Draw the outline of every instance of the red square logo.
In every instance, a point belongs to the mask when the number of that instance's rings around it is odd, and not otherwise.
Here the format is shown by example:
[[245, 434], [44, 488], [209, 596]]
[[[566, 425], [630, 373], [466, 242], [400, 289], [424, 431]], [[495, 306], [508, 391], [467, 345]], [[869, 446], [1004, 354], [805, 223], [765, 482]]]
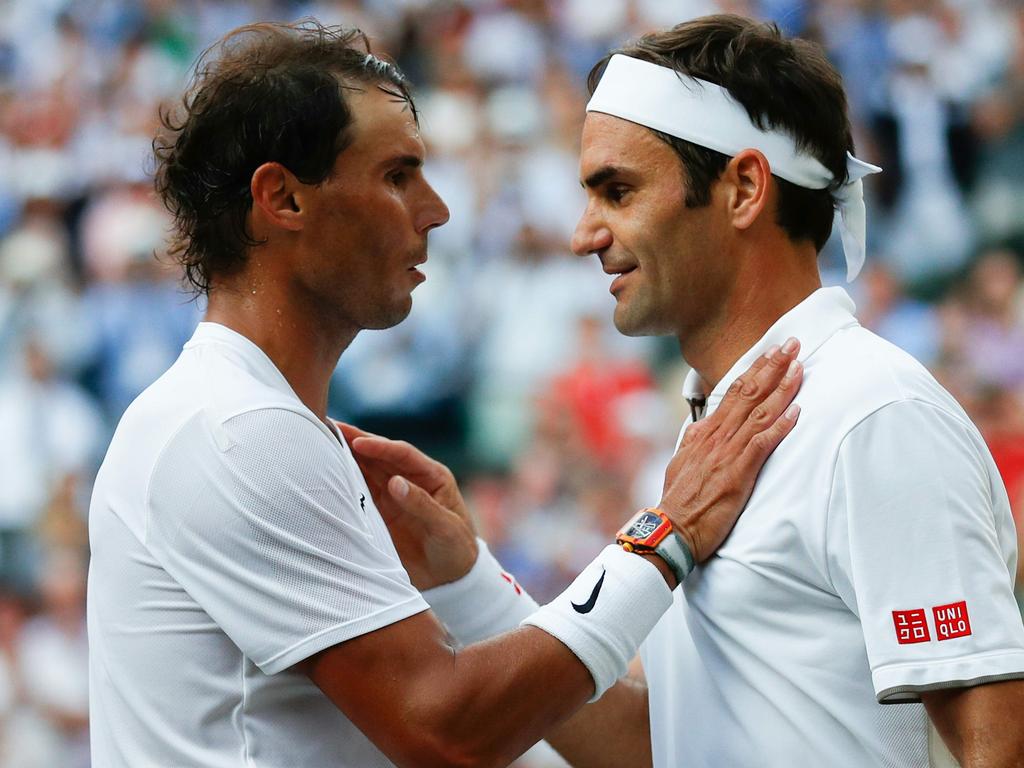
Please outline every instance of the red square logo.
[[913, 610], [892, 611], [893, 620], [897, 638], [899, 644], [910, 644], [930, 641], [930, 636], [924, 609], [911, 609]]
[[972, 634], [966, 601], [962, 601], [954, 603], [938, 606], [932, 608], [937, 638], [940, 641], [968, 636]]

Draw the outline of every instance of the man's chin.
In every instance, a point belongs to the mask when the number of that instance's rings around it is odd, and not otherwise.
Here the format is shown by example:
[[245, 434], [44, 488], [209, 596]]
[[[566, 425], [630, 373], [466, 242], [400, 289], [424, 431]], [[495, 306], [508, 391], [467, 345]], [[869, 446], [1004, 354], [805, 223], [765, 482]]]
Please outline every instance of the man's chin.
[[641, 337], [645, 336], [656, 335], [648, 329], [647, 325], [642, 319], [628, 313], [622, 305], [617, 305], [613, 318], [613, 323], [620, 334], [629, 337]]
[[399, 301], [389, 307], [385, 308], [375, 317], [370, 320], [365, 327], [366, 330], [382, 330], [394, 327], [402, 322], [408, 317], [411, 312], [412, 306], [412, 299], [411, 295], [407, 295], [403, 301]]
[[646, 318], [639, 318], [621, 317], [617, 312], [613, 318], [613, 323], [620, 334], [630, 337], [674, 336], [675, 332], [667, 327], [657, 325]]

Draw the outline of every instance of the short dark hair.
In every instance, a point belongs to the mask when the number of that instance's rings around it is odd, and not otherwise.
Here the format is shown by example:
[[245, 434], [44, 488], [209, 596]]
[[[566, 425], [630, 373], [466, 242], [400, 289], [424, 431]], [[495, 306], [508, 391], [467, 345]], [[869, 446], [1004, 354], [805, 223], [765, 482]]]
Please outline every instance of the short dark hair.
[[[831, 192], [847, 179], [846, 153], [854, 148], [841, 77], [817, 44], [797, 38], [786, 39], [775, 24], [759, 22], [736, 15], [722, 14], [698, 18], [664, 31], [648, 34], [606, 56], [591, 69], [587, 84], [592, 94], [612, 54], [619, 53], [674, 69], [681, 74], [706, 80], [725, 88], [745, 108], [754, 124], [763, 129], [780, 129], [792, 135], [798, 148], [814, 155], [833, 175], [835, 182], [826, 190], [810, 190], [775, 177], [780, 189], [776, 220], [793, 241], [810, 239], [820, 252], [831, 232], [834, 215], [834, 203]], [[711, 184], [720, 177], [729, 159], [726, 155], [655, 130], [656, 135], [673, 147], [681, 160], [687, 184], [686, 207], [698, 207], [709, 204]]]
[[329, 176], [337, 156], [350, 144], [353, 115], [343, 93], [345, 88], [371, 84], [407, 101], [417, 119], [407, 80], [394, 64], [373, 55], [367, 37], [359, 30], [323, 26], [309, 19], [295, 24], [260, 23], [238, 28], [220, 39], [199, 57], [191, 83], [183, 98], [183, 113], [176, 117], [162, 109], [160, 116], [164, 131], [152, 143], [156, 160], [155, 189], [175, 219], [169, 254], [183, 265], [185, 281], [198, 293], [208, 293], [214, 276], [229, 274], [244, 266], [248, 249], [260, 244], [246, 228], [246, 218], [252, 206], [250, 183], [253, 172], [265, 162], [279, 162], [305, 184], [318, 184]]

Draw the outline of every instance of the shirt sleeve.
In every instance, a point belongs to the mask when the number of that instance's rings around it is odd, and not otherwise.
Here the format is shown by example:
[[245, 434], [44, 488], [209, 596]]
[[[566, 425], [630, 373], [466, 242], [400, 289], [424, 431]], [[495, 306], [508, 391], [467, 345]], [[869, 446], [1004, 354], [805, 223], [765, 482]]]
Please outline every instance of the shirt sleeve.
[[352, 485], [358, 470], [342, 445], [301, 414], [282, 409], [263, 409], [236, 416], [222, 424], [204, 425], [201, 413], [166, 446], [150, 481], [146, 544], [153, 556], [243, 652], [265, 673], [274, 674], [325, 648], [395, 622], [428, 608], [403, 568], [377, 511]]
[[858, 424], [845, 438], [838, 452], [830, 498], [827, 539], [829, 572], [838, 594], [860, 618], [876, 696], [881, 703], [918, 702], [920, 692], [1024, 677], [1024, 625], [1012, 591], [1016, 564], [1016, 538], [1006, 493], [981, 437], [966, 419], [928, 403], [909, 400], [889, 404]]

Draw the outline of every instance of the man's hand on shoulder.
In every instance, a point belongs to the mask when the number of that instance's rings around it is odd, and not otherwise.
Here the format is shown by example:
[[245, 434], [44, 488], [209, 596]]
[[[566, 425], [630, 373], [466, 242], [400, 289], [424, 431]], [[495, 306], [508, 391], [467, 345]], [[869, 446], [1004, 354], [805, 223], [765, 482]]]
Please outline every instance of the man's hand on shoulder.
[[802, 382], [803, 368], [796, 360], [800, 345], [794, 338], [781, 348], [775, 348], [759, 358], [731, 387], [720, 405], [712, 415], [691, 425], [667, 469], [663, 495], [659, 508], [670, 518], [676, 531], [683, 537], [697, 563], [709, 558], [728, 535], [749, 498], [761, 468], [769, 456], [796, 424], [800, 407], [791, 404]]
[[460, 579], [472, 568], [478, 553], [474, 527], [465, 503], [452, 472], [444, 465], [432, 459], [407, 442], [392, 440], [366, 432], [344, 422], [335, 422], [344, 435], [365, 478], [376, 505], [388, 527], [402, 562], [416, 588], [422, 591]]

